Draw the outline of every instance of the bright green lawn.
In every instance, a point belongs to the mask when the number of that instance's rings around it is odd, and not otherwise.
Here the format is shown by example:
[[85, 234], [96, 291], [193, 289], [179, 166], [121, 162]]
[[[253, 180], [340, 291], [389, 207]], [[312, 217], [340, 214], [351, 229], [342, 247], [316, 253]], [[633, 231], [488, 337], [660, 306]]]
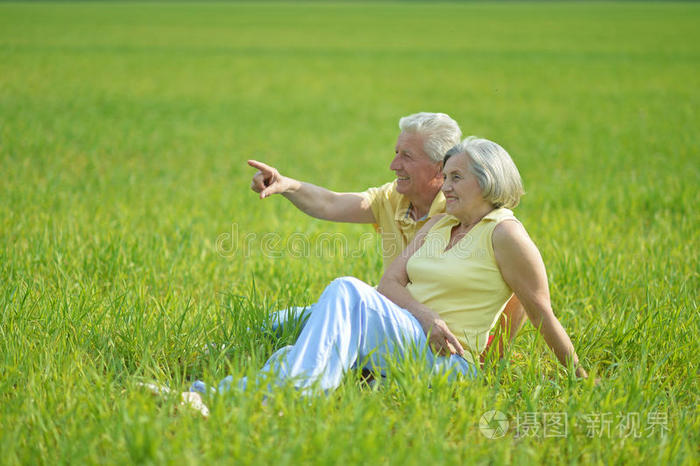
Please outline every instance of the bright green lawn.
[[[409, 4], [142, 4], [136, 3], [0, 4], [0, 463], [296, 463], [601, 463], [695, 464], [699, 461], [698, 316], [700, 33], [700, 6], [692, 3]], [[376, 284], [382, 266], [370, 226], [330, 224], [307, 218], [280, 197], [260, 202], [248, 188], [252, 171], [244, 163], [251, 156], [270, 162], [285, 173], [338, 190], [358, 190], [387, 182], [399, 116], [423, 110], [451, 113], [466, 133], [492, 138], [508, 149], [520, 168], [528, 193], [516, 212], [540, 248], [548, 268], [554, 308], [591, 373], [603, 378], [599, 386], [570, 379], [528, 323], [505, 362], [489, 362], [478, 381], [447, 384], [406, 368], [376, 391], [362, 386], [354, 373], [333, 395], [306, 400], [283, 388], [262, 405], [263, 393], [234, 394], [210, 401], [210, 420], [175, 411], [174, 398], [161, 404], [134, 387], [141, 380], [154, 380], [183, 390], [195, 377], [213, 382], [228, 374], [254, 373], [274, 349], [294, 339], [271, 340], [256, 329], [269, 309], [312, 302], [332, 278], [350, 274]], [[487, 439], [478, 430], [480, 415], [493, 408], [508, 414], [511, 431], [501, 439]], [[567, 413], [568, 427], [563, 439], [546, 435], [547, 413]], [[619, 415], [639, 422], [639, 438], [622, 434]], [[323, 232], [342, 233], [346, 245], [323, 249]], [[236, 347], [204, 355], [200, 348], [207, 342], [232, 342]], [[516, 435], [533, 412], [540, 429]]]

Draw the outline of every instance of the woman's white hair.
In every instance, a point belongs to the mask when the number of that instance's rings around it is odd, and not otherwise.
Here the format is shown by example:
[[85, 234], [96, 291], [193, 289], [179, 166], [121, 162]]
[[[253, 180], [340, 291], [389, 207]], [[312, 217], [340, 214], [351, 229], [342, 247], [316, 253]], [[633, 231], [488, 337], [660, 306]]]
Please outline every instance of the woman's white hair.
[[485, 139], [470, 136], [446, 152], [444, 163], [452, 156], [464, 153], [470, 160], [470, 169], [477, 179], [484, 199], [497, 208], [503, 207], [511, 209], [517, 206], [524, 192], [522, 180], [518, 170], [508, 152], [495, 142]]
[[402, 132], [417, 133], [425, 136], [424, 150], [431, 160], [438, 162], [442, 161], [447, 151], [460, 141], [462, 134], [457, 122], [447, 115], [443, 113], [435, 113], [421, 112], [403, 117], [399, 121], [399, 127]]

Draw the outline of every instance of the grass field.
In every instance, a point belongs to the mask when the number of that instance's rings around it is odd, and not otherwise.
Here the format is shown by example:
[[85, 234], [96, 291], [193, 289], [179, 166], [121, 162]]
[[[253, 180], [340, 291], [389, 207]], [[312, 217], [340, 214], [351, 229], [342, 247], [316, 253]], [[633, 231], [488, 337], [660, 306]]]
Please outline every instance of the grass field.
[[[698, 272], [700, 181], [700, 5], [689, 3], [445, 3], [211, 3], [0, 3], [0, 464], [160, 463], [332, 463], [449, 464], [460, 463], [697, 464], [700, 458]], [[211, 401], [208, 421], [176, 408], [176, 398], [159, 402], [135, 386], [151, 379], [181, 391], [195, 378], [214, 382], [229, 374], [254, 374], [273, 350], [294, 338], [271, 339], [258, 329], [270, 309], [312, 303], [331, 279], [348, 274], [376, 284], [382, 261], [370, 226], [327, 223], [307, 218], [279, 196], [260, 202], [250, 190], [249, 157], [275, 164], [283, 173], [338, 190], [357, 191], [389, 181], [398, 117], [419, 111], [442, 111], [454, 116], [465, 132], [496, 140], [512, 153], [528, 190], [516, 212], [541, 250], [547, 265], [554, 309], [568, 331], [585, 366], [602, 382], [572, 380], [528, 323], [504, 361], [488, 360], [480, 379], [449, 384], [407, 367], [377, 389], [367, 388], [353, 372], [333, 395], [306, 400], [284, 387], [262, 404], [263, 393], [233, 393]], [[491, 409], [504, 412], [509, 420], [508, 434], [488, 439], [479, 428], [480, 416]], [[209, 342], [229, 342], [228, 348], [204, 354], [200, 347]], [[328, 247], [326, 232], [344, 240]]]

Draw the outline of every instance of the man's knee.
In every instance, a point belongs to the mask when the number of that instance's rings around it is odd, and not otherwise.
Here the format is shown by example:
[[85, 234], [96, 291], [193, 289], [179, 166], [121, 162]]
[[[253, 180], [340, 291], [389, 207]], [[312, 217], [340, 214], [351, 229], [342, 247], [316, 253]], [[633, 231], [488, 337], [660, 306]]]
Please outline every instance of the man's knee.
[[345, 276], [334, 279], [329, 286], [333, 288], [356, 294], [362, 292], [366, 288], [372, 288], [362, 281], [354, 277], [350, 276]]
[[326, 288], [322, 297], [333, 301], [332, 305], [328, 306], [323, 306], [325, 309], [325, 313], [336, 314], [353, 313], [358, 311], [359, 305], [366, 296], [368, 290], [374, 290], [368, 285], [357, 278], [346, 276], [348, 277], [340, 277], [332, 281]]

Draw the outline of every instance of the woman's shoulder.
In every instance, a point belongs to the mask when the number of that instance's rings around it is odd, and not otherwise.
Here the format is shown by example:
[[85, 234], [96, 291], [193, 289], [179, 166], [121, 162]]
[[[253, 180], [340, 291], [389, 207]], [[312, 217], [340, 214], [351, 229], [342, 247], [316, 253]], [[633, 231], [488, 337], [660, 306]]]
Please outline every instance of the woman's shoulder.
[[511, 210], [503, 208], [493, 210], [489, 215], [492, 215], [493, 226], [491, 236], [491, 248], [498, 249], [509, 248], [517, 244], [529, 241], [530, 239], [528, 234], [521, 222], [516, 218]]
[[511, 215], [510, 217], [501, 218], [499, 222], [494, 227], [492, 235], [492, 244], [497, 249], [502, 248], [506, 248], [531, 242], [529, 235], [523, 225], [518, 220], [516, 217]]

